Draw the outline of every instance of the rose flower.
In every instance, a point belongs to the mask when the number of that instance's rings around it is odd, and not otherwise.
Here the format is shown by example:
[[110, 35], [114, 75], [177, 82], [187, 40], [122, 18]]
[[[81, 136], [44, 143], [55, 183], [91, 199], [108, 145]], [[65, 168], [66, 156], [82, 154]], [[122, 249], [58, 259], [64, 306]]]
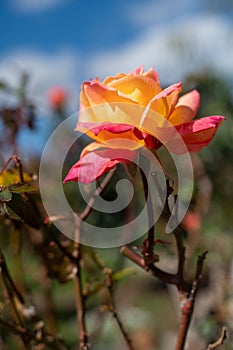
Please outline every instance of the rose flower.
[[193, 90], [179, 97], [182, 87], [181, 81], [162, 90], [160, 85], [158, 73], [151, 68], [145, 73], [142, 66], [128, 74], [120, 73], [112, 77], [106, 77], [102, 83], [98, 79], [83, 83], [80, 95], [80, 112], [76, 130], [83, 132], [96, 141], [88, 145], [83, 151], [78, 162], [71, 169], [63, 182], [71, 181], [88, 183], [97, 179], [121, 162], [126, 163], [134, 159], [137, 149], [144, 147], [155, 150], [164, 145], [168, 150], [177, 154], [187, 152], [197, 152], [209, 144], [224, 118], [223, 116], [210, 116], [193, 120], [197, 113], [200, 103], [200, 96], [197, 90]]

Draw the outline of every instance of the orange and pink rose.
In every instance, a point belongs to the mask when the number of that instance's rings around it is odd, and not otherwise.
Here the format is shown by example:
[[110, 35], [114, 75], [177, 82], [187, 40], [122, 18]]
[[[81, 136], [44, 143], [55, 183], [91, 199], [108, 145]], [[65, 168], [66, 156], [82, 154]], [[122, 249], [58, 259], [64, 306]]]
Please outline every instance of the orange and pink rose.
[[160, 85], [158, 73], [151, 68], [145, 73], [143, 67], [139, 68], [128, 74], [120, 73], [112, 77], [107, 77], [102, 83], [98, 79], [83, 83], [80, 95], [80, 107], [79, 120], [76, 127], [77, 130], [85, 133], [95, 141], [84, 149], [79, 160], [70, 170], [64, 181], [71, 181], [88, 183], [97, 179], [117, 164], [125, 161], [123, 154], [127, 154], [127, 161], [133, 160], [137, 149], [144, 146], [154, 151], [163, 145], [167, 146], [175, 134], [180, 136], [185, 146], [182, 150], [173, 148], [173, 152], [197, 152], [209, 144], [225, 117], [216, 115], [193, 120], [197, 113], [200, 103], [200, 96], [197, 90], [193, 90], [179, 97], [182, 89], [181, 81], [162, 90]]

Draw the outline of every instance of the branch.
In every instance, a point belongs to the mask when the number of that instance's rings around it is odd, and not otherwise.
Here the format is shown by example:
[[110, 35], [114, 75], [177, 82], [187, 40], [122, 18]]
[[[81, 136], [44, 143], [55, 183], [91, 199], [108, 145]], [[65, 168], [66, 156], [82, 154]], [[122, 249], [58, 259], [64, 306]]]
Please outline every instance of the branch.
[[153, 221], [154, 217], [153, 210], [152, 200], [150, 192], [148, 189], [148, 184], [147, 179], [143, 170], [140, 169], [143, 186], [148, 216], [148, 226], [149, 228], [147, 238], [148, 245], [146, 246], [146, 250], [144, 253], [144, 257], [146, 262], [151, 263], [149, 262], [153, 262], [154, 252], [154, 226]]
[[1, 250], [0, 248], [0, 267], [4, 282], [5, 282], [6, 288], [9, 293], [9, 287], [12, 289], [15, 295], [21, 304], [24, 304], [24, 300], [21, 294], [17, 288], [8, 270], [8, 268], [6, 264], [5, 258]]
[[77, 271], [74, 277], [77, 315], [79, 336], [79, 350], [86, 350], [90, 348], [89, 339], [87, 332], [85, 314], [86, 316], [85, 299], [83, 294], [82, 285], [82, 279], [81, 272], [82, 268], [80, 263], [82, 258], [82, 245], [79, 243], [81, 231], [81, 226], [82, 220], [87, 219], [92, 209], [93, 204], [96, 199], [100, 194], [106, 187], [115, 172], [115, 168], [107, 174], [102, 182], [99, 186], [94, 192], [90, 198], [85, 208], [81, 214], [75, 214], [74, 218], [76, 223], [75, 235], [74, 240], [74, 249], [72, 257], [72, 261], [76, 264]]
[[[0, 251], [0, 273], [1, 281], [3, 286], [3, 290], [5, 293], [5, 297], [8, 301], [11, 311], [16, 323], [19, 328], [23, 329], [23, 321], [17, 306], [18, 306], [17, 299], [20, 304], [23, 305], [24, 301], [21, 295], [17, 289], [10, 274], [6, 263], [5, 258], [1, 250]], [[21, 338], [24, 349], [28, 349], [28, 338], [27, 338], [25, 333], [20, 333]]]
[[189, 294], [185, 293], [181, 290], [179, 290], [181, 315], [180, 323], [177, 341], [175, 350], [183, 350], [184, 348], [187, 335], [192, 316], [193, 312], [196, 294], [199, 286], [200, 280], [202, 275], [202, 271], [205, 257], [206, 257], [207, 251], [198, 257], [198, 258], [195, 277], [194, 281], [193, 281], [191, 290]]
[[110, 306], [109, 304], [108, 310], [112, 312], [113, 316], [114, 317], [123, 336], [127, 345], [129, 350], [135, 350], [134, 345], [133, 347], [132, 341], [127, 332], [123, 324], [117, 311], [114, 296], [113, 285], [112, 274], [112, 270], [108, 269], [105, 269], [104, 274], [105, 272], [107, 283], [107, 289], [108, 287]]
[[227, 328], [224, 326], [222, 329], [221, 335], [218, 340], [214, 343], [208, 345], [207, 350], [211, 350], [215, 349], [219, 346], [223, 344], [227, 337]]
[[[0, 269], [2, 282], [4, 289], [6, 292], [6, 298], [8, 298], [12, 309], [15, 322], [6, 321], [0, 317], [0, 324], [4, 326], [14, 333], [20, 336], [25, 349], [28, 349], [32, 341], [38, 344], [42, 344], [44, 343], [52, 347], [57, 350], [67, 350], [66, 346], [62, 339], [59, 339], [55, 336], [46, 332], [44, 328], [44, 322], [36, 319], [30, 319], [25, 317], [22, 312], [21, 307], [24, 307], [24, 301], [22, 296], [19, 292], [10, 274], [3, 254], [0, 249]], [[26, 321], [30, 322], [30, 327], [28, 327], [28, 323]], [[40, 335], [38, 338], [38, 333]]]
[[86, 321], [85, 317], [86, 313], [85, 302], [82, 289], [81, 274], [81, 267], [80, 263], [81, 255], [81, 245], [79, 245], [78, 252], [77, 263], [76, 261], [77, 272], [74, 277], [75, 289], [76, 306], [77, 314], [78, 325], [79, 339], [79, 350], [86, 350], [90, 348], [90, 345], [88, 341], [88, 336], [86, 328]]
[[193, 312], [196, 294], [199, 287], [204, 262], [207, 252], [205, 252], [198, 257], [195, 276], [194, 280], [191, 286], [184, 279], [183, 275], [183, 271], [185, 259], [185, 248], [182, 241], [182, 232], [178, 227], [174, 232], [177, 247], [178, 259], [178, 266], [176, 274], [171, 274], [156, 267], [154, 263], [147, 265], [143, 257], [138, 254], [130, 249], [130, 248], [124, 245], [121, 249], [121, 253], [146, 271], [150, 271], [154, 276], [158, 278], [165, 283], [177, 285], [176, 286], [179, 292], [180, 298], [180, 302], [181, 316], [179, 329], [177, 342], [176, 346], [176, 350], [183, 350], [184, 348], [187, 335]]
[[81, 220], [85, 220], [88, 216], [90, 213], [92, 209], [92, 207], [96, 199], [102, 192], [104, 190], [111, 179], [116, 170], [116, 168], [114, 168], [110, 171], [109, 171], [103, 180], [93, 193], [90, 198], [85, 208], [82, 213], [78, 215], [80, 219]]
[[117, 309], [114, 296], [113, 283], [112, 274], [112, 270], [106, 267], [104, 262], [101, 258], [98, 253], [97, 253], [90, 247], [88, 247], [91, 256], [104, 275], [105, 275], [106, 283], [105, 282], [108, 291], [109, 299], [109, 305], [107, 308], [108, 311], [112, 312], [113, 316], [114, 317], [123, 336], [128, 346], [129, 350], [135, 350], [134, 345], [133, 347], [132, 341], [122, 322], [118, 312], [117, 313]]
[[182, 286], [183, 290], [186, 291], [190, 290], [190, 285], [184, 281], [181, 282], [178, 274], [172, 274], [162, 270], [154, 265], [155, 264], [150, 264], [147, 266], [143, 257], [142, 257], [137, 253], [133, 251], [127, 246], [122, 246], [120, 252], [129, 259], [133, 262], [135, 263], [143, 269], [147, 271], [152, 273], [152, 275], [160, 279], [162, 282], [170, 284]]
[[18, 325], [14, 324], [11, 322], [4, 320], [0, 317], [0, 324], [3, 326], [7, 327], [9, 329], [14, 333], [18, 335], [22, 335], [24, 336], [26, 332], [26, 329], [25, 328]]
[[[7, 328], [12, 332], [17, 335], [27, 338], [28, 342], [32, 342], [36, 344], [37, 345], [42, 345], [44, 349], [44, 347], [45, 343], [50, 349], [59, 350], [68, 350], [68, 349], [64, 342], [60, 339], [58, 339], [50, 334], [42, 332], [42, 334], [40, 333], [41, 329], [40, 330], [39, 326], [37, 330], [32, 330], [27, 328], [22, 327], [12, 322], [8, 321], [5, 320], [0, 317], [0, 325]], [[30, 344], [28, 344], [26, 348], [27, 349]], [[38, 331], [39, 335], [38, 337], [37, 331]]]

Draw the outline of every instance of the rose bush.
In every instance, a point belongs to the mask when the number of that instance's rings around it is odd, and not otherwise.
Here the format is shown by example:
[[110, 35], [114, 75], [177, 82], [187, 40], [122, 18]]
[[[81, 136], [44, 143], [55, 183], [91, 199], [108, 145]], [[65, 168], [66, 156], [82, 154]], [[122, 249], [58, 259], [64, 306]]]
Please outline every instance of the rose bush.
[[[128, 74], [120, 73], [112, 77], [107, 77], [102, 83], [98, 79], [83, 83], [80, 95], [80, 112], [76, 130], [83, 132], [96, 141], [87, 146], [83, 151], [79, 160], [70, 170], [64, 181], [71, 181], [87, 183], [97, 179], [120, 162], [127, 162], [135, 158], [135, 150], [143, 146], [155, 150], [164, 145], [171, 151], [175, 153], [192, 152], [198, 152], [211, 141], [224, 116], [210, 116], [193, 120], [197, 113], [200, 103], [200, 95], [196, 89], [178, 98], [183, 86], [181, 82], [172, 85], [163, 90], [160, 85], [158, 73], [151, 68], [145, 73], [142, 66]], [[122, 157], [123, 152], [127, 152], [127, 157]]]

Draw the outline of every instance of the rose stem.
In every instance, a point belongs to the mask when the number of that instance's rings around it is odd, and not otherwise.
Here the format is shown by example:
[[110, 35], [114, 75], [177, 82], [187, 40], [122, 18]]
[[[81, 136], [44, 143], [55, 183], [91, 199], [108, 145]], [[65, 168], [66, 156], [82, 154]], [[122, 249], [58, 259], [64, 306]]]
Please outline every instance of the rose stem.
[[90, 345], [88, 341], [88, 336], [86, 326], [86, 316], [85, 299], [83, 295], [82, 284], [81, 280], [82, 270], [81, 262], [82, 258], [82, 246], [79, 242], [81, 231], [81, 222], [86, 219], [90, 213], [92, 209], [93, 204], [98, 195], [104, 190], [111, 179], [116, 169], [114, 169], [108, 173], [102, 182], [99, 186], [94, 192], [90, 198], [86, 206], [81, 214], [75, 214], [74, 216], [76, 223], [76, 227], [74, 247], [73, 257], [75, 258], [75, 263], [77, 271], [74, 277], [75, 289], [76, 305], [78, 325], [79, 339], [79, 350], [85, 350], [90, 348]]

